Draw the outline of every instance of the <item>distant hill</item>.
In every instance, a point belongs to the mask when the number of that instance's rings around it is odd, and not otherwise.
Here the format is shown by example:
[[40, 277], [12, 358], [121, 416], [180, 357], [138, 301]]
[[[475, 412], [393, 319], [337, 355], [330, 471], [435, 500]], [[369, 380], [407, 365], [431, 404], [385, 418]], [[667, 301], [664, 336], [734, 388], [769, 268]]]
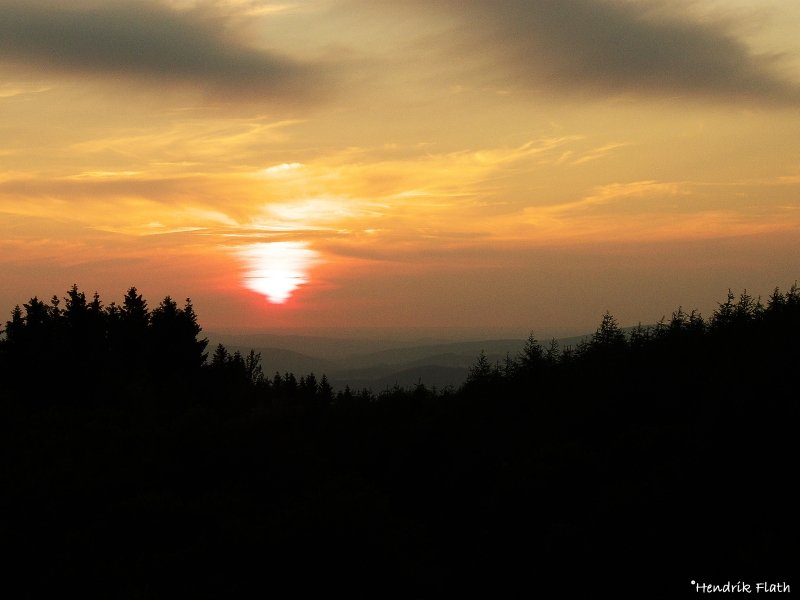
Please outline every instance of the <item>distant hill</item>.
[[[327, 375], [334, 388], [338, 390], [348, 386], [352, 389], [368, 388], [376, 392], [396, 386], [410, 388], [421, 382], [430, 387], [444, 388], [450, 386], [456, 388], [465, 382], [470, 369], [482, 351], [490, 363], [503, 363], [507, 356], [516, 357], [524, 346], [526, 340], [511, 338], [462, 341], [457, 342], [432, 340], [428, 343], [411, 340], [330, 337], [263, 333], [249, 334], [221, 334], [209, 333], [210, 348], [221, 342], [232, 352], [238, 351], [245, 355], [252, 349], [261, 354], [261, 363], [265, 376], [270, 377], [276, 373], [285, 373]], [[592, 334], [587, 334], [556, 339], [560, 349], [577, 347], [581, 342], [590, 339]], [[545, 348], [549, 343], [549, 339], [539, 339]], [[627, 333], [633, 327], [623, 328]]]
[[[412, 387], [421, 382], [430, 387], [459, 387], [465, 381], [470, 368], [483, 351], [490, 363], [503, 363], [507, 356], [516, 357], [523, 347], [526, 340], [512, 338], [463, 341], [432, 341], [425, 343], [413, 340], [348, 338], [260, 333], [250, 334], [213, 334], [209, 335], [211, 347], [222, 342], [231, 352], [238, 351], [245, 355], [252, 349], [261, 354], [263, 373], [270, 378], [275, 372], [281, 373], [292, 372], [299, 376], [306, 373], [326, 374], [334, 388], [343, 389], [346, 385], [353, 389], [367, 388], [377, 391], [396, 386]], [[591, 338], [591, 334], [556, 339], [560, 349], [577, 346], [583, 341]], [[539, 339], [540, 343], [546, 347], [550, 339]], [[627, 332], [633, 327], [622, 329]]]
[[222, 342], [231, 352], [238, 351], [245, 355], [252, 349], [261, 354], [264, 375], [289, 372], [299, 375], [312, 372], [319, 376], [324, 373], [336, 389], [343, 389], [347, 384], [353, 389], [369, 388], [376, 391], [396, 386], [411, 387], [421, 382], [430, 387], [458, 387], [465, 381], [469, 369], [483, 350], [490, 362], [503, 362], [507, 355], [516, 356], [525, 344], [523, 339], [503, 339], [420, 344], [413, 341], [354, 339], [343, 339], [313, 336], [259, 334], [225, 335], [211, 334], [210, 338], [212, 346]]
[[265, 333], [232, 334], [213, 332], [206, 332], [211, 344], [224, 343], [226, 346], [251, 349], [270, 348], [287, 350], [307, 356], [335, 360], [359, 354], [364, 354], [408, 346], [419, 345], [417, 341], [409, 341], [405, 342], [393, 339], [388, 339], [360, 337], [346, 337], [303, 335], [296, 335]]
[[282, 374], [287, 372], [294, 373], [298, 375], [312, 373], [318, 374], [335, 372], [338, 368], [336, 363], [325, 358], [311, 356], [283, 348], [224, 344], [230, 352], [238, 351], [244, 356], [252, 350], [261, 354], [261, 363], [264, 375], [271, 378], [275, 372]]
[[[419, 365], [424, 363], [466, 367], [472, 364], [482, 350], [491, 361], [504, 359], [507, 353], [513, 355], [519, 352], [524, 344], [524, 340], [516, 339], [502, 339], [500, 340], [489, 340], [432, 344], [386, 350], [351, 356], [348, 361], [359, 363], [363, 365], [380, 364], [402, 365], [407, 364]], [[436, 362], [430, 362], [436, 357]]]
[[358, 370], [335, 372], [330, 377], [331, 384], [336, 389], [342, 389], [348, 385], [353, 391], [365, 388], [378, 392], [398, 386], [404, 388], [412, 388], [422, 382], [427, 387], [435, 387], [440, 390], [449, 387], [456, 388], [462, 384], [466, 379], [469, 370], [465, 367], [443, 366], [433, 364], [399, 369], [394, 369], [386, 367], [372, 367]]

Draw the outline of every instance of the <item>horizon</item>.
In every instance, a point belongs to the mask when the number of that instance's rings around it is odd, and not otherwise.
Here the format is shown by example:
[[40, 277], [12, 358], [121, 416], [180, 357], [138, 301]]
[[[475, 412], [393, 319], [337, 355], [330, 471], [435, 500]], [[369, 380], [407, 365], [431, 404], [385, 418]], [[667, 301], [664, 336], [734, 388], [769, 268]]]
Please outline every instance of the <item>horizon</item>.
[[191, 298], [205, 331], [289, 332], [299, 335], [455, 336], [571, 337], [593, 332], [607, 310], [624, 327], [653, 323], [680, 307], [709, 317], [729, 289], [765, 298], [777, 286], [785, 290], [798, 279], [797, 249], [800, 230], [800, 62], [800, 7], [777, 0], [682, 1], [579, 0], [567, 4], [533, 0], [392, 3], [372, 0], [310, 0], [278, 4], [265, 0], [121, 0], [115, 3], [0, 0], [0, 112], [0, 262], [4, 275], [0, 308], [7, 311], [31, 298], [61, 297], [72, 284], [110, 304], [135, 285], [153, 307], [164, 297]]
[[[430, 344], [468, 342], [486, 340], [523, 340], [532, 334], [540, 342], [589, 336], [595, 332], [606, 312], [612, 315], [622, 329], [629, 329], [637, 326], [654, 327], [661, 318], [668, 320], [673, 311], [681, 309], [688, 313], [695, 311], [706, 320], [712, 317], [713, 313], [725, 299], [725, 293], [729, 291], [738, 297], [745, 292], [764, 304], [776, 287], [783, 293], [798, 283], [794, 281], [785, 285], [773, 285], [761, 293], [745, 288], [740, 289], [728, 288], [716, 298], [705, 303], [705, 310], [698, 308], [698, 304], [678, 303], [658, 316], [634, 321], [621, 321], [614, 310], [609, 308], [597, 314], [593, 323], [584, 326], [548, 327], [502, 326], [498, 327], [473, 325], [431, 326], [376, 325], [372, 326], [279, 326], [267, 324], [260, 327], [207, 325], [203, 315], [193, 298], [184, 298], [192, 301], [201, 329], [201, 336], [215, 340], [224, 338], [269, 336], [273, 337], [335, 339], [355, 341], [382, 341], [387, 343], [396, 342], [406, 346], [413, 343]], [[64, 293], [43, 292], [28, 295], [7, 307], [6, 321], [14, 306], [21, 306], [34, 296], [47, 303], [53, 295], [64, 301]], [[149, 296], [136, 286], [131, 286], [136, 288], [152, 310], [165, 297]], [[124, 293], [107, 298], [98, 292], [102, 305], [107, 306], [112, 303], [120, 304]], [[94, 293], [82, 288], [78, 284], [78, 289], [89, 297]], [[175, 300], [181, 299], [177, 294], [165, 294]]]

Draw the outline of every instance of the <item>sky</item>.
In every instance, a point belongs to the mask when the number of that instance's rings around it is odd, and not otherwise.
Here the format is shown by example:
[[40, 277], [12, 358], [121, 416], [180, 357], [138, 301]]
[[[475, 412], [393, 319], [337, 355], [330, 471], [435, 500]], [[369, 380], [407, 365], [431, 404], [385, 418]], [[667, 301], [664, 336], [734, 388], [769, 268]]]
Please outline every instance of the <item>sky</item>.
[[72, 283], [110, 303], [134, 285], [154, 307], [164, 296], [191, 297], [204, 329], [237, 331], [472, 330], [490, 334], [574, 335], [594, 330], [607, 310], [623, 325], [654, 322], [681, 306], [709, 315], [730, 289], [764, 296], [797, 281], [800, 271], [800, 3], [786, 0], [317, 0], [0, 0], [0, 311], [33, 297], [63, 296]]

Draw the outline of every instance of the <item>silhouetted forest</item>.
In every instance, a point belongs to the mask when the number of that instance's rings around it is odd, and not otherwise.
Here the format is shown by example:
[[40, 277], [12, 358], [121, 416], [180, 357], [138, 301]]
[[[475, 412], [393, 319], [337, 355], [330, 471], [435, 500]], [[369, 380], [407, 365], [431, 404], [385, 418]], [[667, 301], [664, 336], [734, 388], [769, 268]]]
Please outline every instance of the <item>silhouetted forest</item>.
[[119, 305], [88, 297], [76, 287], [47, 302], [34, 298], [13, 310], [0, 338], [0, 539], [13, 558], [5, 560], [5, 585], [21, 585], [30, 597], [51, 590], [115, 598], [297, 596], [325, 594], [375, 598], [506, 597], [561, 597], [589, 591], [617, 596], [674, 597], [696, 593], [689, 581], [789, 581], [797, 566], [796, 476], [800, 316], [800, 290], [795, 284], [787, 293], [776, 289], [767, 301], [730, 293], [709, 318], [679, 309], [653, 326], [623, 331], [608, 312], [593, 335], [574, 348], [540, 343], [531, 334], [522, 353], [496, 365], [480, 355], [461, 389], [435, 390], [421, 383], [412, 389], [334, 390], [324, 375], [265, 374], [259, 356], [208, 347], [190, 300], [180, 305], [168, 296], [152, 309], [133, 287]]

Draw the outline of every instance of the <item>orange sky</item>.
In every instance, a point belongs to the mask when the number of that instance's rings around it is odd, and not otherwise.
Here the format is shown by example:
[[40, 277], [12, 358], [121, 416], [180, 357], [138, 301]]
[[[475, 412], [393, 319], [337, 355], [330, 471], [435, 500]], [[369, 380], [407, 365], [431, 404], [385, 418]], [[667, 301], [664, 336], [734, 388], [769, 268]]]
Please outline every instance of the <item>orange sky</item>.
[[798, 279], [800, 212], [800, 5], [782, 0], [677, 0], [572, 0], [427, 0], [320, 0], [276, 2], [253, 0], [0, 0], [0, 308], [66, 291], [72, 283], [111, 302], [133, 284], [154, 304], [166, 295], [192, 297], [205, 329], [473, 327], [488, 331], [558, 335], [591, 331], [608, 309], [625, 325], [654, 321], [681, 305], [710, 313], [729, 287], [762, 295]]

